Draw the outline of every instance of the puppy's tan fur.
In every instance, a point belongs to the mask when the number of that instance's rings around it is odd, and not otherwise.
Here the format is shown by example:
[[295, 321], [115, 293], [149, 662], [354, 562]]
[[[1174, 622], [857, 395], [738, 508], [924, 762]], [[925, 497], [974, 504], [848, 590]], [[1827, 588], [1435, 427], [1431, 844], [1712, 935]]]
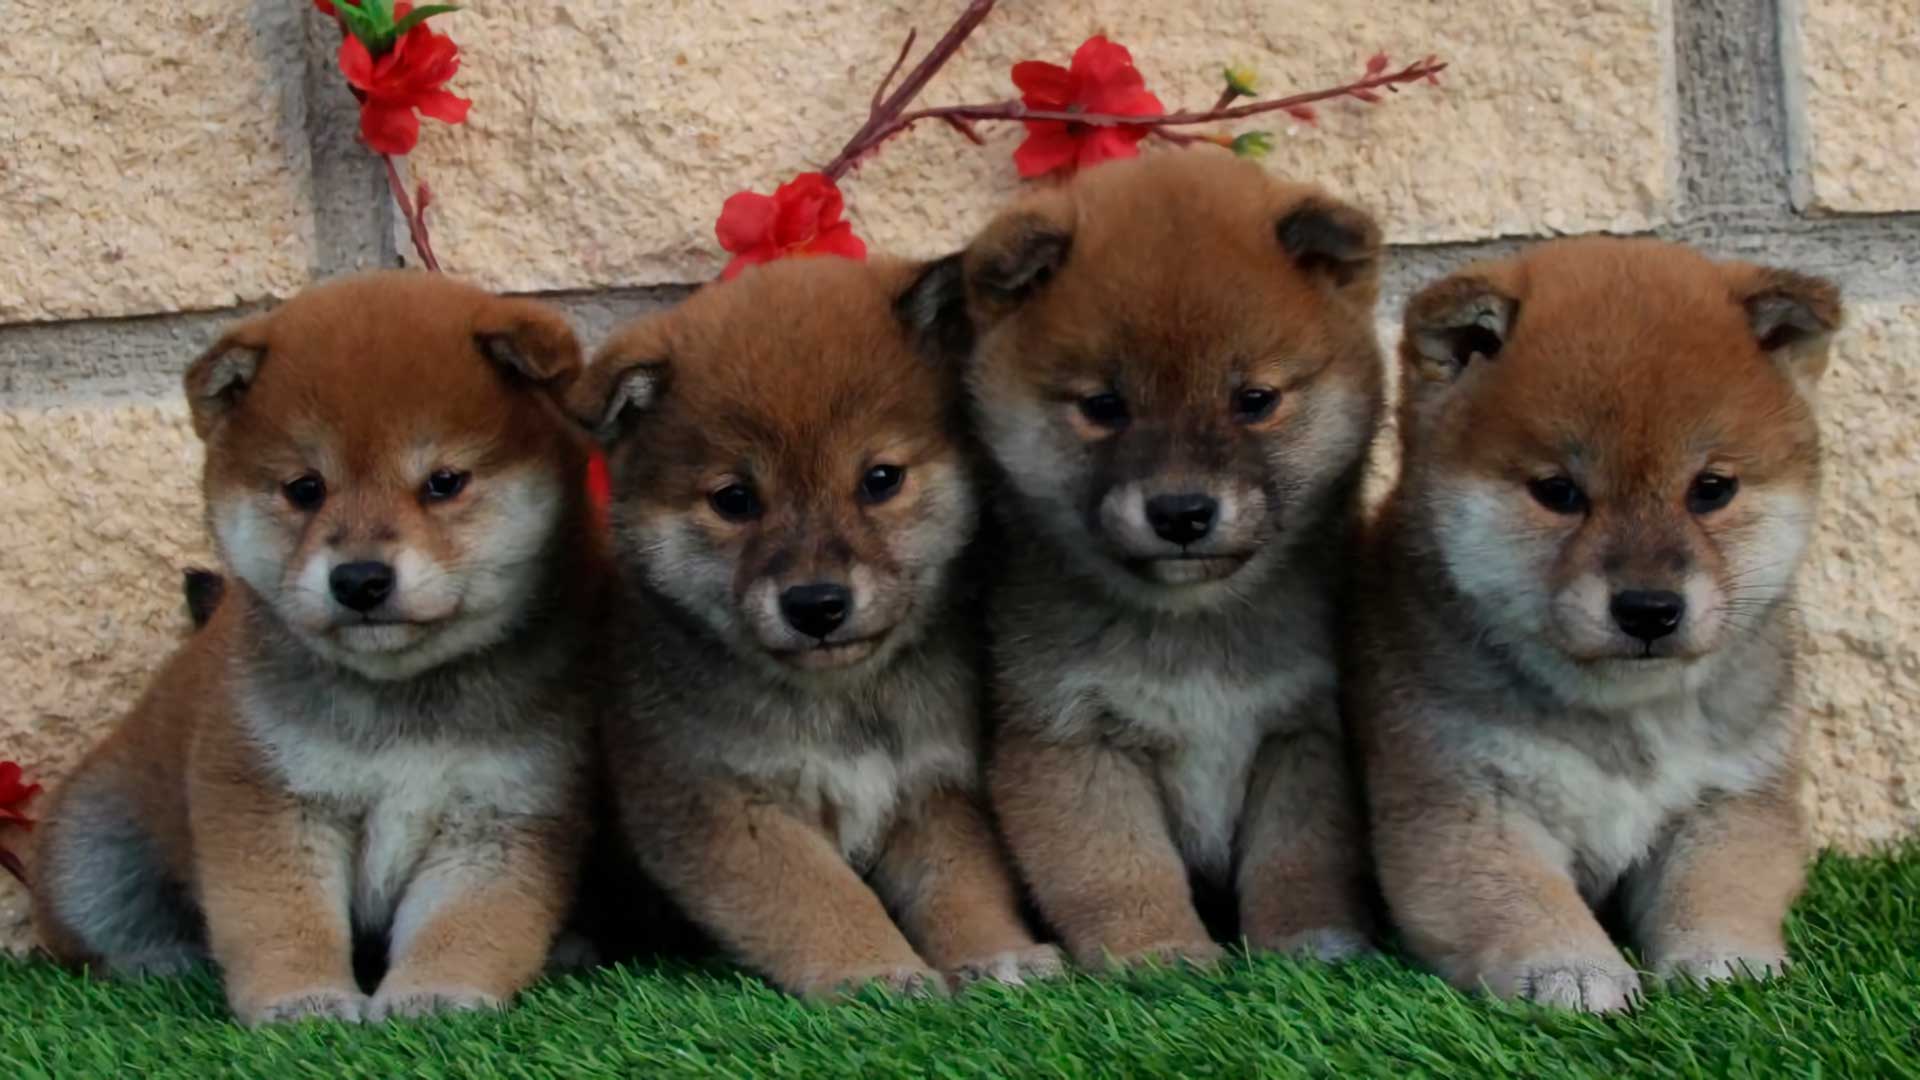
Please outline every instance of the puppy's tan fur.
[[[192, 365], [185, 379], [195, 427], [206, 443], [204, 495], [229, 582], [208, 624], [185, 642], [123, 724], [85, 759], [51, 803], [37, 855], [36, 924], [54, 956], [124, 974], [176, 970], [209, 954], [222, 970], [232, 1010], [246, 1023], [324, 1016], [353, 1019], [502, 1004], [539, 972], [568, 901], [584, 830], [582, 781], [589, 725], [585, 654], [605, 567], [582, 491], [587, 445], [547, 395], [579, 372], [580, 349], [563, 319], [545, 306], [495, 297], [436, 275], [381, 273], [314, 287], [272, 312], [236, 326]], [[367, 612], [346, 608], [328, 583], [339, 564], [374, 559], [394, 567], [392, 589]], [[370, 1000], [355, 983], [354, 935], [385, 938], [390, 967]], [[424, 485], [435, 472], [467, 478], [451, 497], [431, 496]], [[325, 496], [296, 506], [287, 484], [319, 477]]]
[[[996, 698], [1003, 715], [990, 756], [994, 806], [1040, 909], [1081, 963], [1220, 954], [1190, 892], [1190, 878], [1235, 897], [1240, 931], [1257, 947], [1334, 958], [1366, 947], [1366, 857], [1335, 697], [1336, 619], [1364, 454], [1378, 418], [1383, 367], [1373, 328], [1379, 233], [1367, 215], [1312, 187], [1281, 182], [1231, 156], [1194, 150], [1104, 166], [1003, 212], [964, 254], [965, 291], [978, 338], [967, 373], [977, 425], [1004, 482], [996, 500], [1006, 541], [991, 599]], [[1151, 514], [1168, 499], [1211, 500], [1218, 508], [1203, 536], [1182, 545]]]
[[[872, 981], [911, 991], [940, 990], [948, 978], [1014, 981], [1059, 969], [1057, 954], [1034, 942], [1018, 916], [1013, 884], [981, 805], [977, 760], [980, 716], [973, 629], [958, 567], [975, 526], [975, 489], [960, 433], [955, 376], [915, 347], [936, 308], [915, 300], [924, 280], [902, 264], [785, 260], [701, 291], [676, 310], [625, 330], [604, 348], [569, 400], [608, 439], [616, 550], [633, 586], [617, 663], [621, 685], [605, 740], [624, 831], [646, 868], [694, 919], [752, 968], [794, 994], [827, 997]], [[815, 639], [783, 616], [789, 589], [846, 587], [845, 620]], [[874, 468], [901, 469], [899, 482], [875, 498], [863, 485]]]
[[[1797, 800], [1805, 736], [1785, 705], [1793, 667], [1792, 578], [1810, 531], [1818, 489], [1819, 439], [1810, 399], [1841, 311], [1832, 285], [1788, 272], [1712, 262], [1684, 248], [1648, 241], [1597, 239], [1548, 243], [1506, 262], [1470, 267], [1411, 300], [1403, 348], [1402, 477], [1376, 526], [1352, 663], [1355, 714], [1364, 738], [1380, 879], [1411, 949], [1457, 985], [1599, 1012], [1628, 1006], [1641, 985], [1592, 912], [1617, 895], [1631, 941], [1656, 974], [1716, 978], [1781, 969], [1787, 961], [1780, 922], [1800, 886], [1809, 841]], [[1616, 606], [1627, 591], [1658, 591], [1682, 602], [1671, 620], [1636, 636]]]

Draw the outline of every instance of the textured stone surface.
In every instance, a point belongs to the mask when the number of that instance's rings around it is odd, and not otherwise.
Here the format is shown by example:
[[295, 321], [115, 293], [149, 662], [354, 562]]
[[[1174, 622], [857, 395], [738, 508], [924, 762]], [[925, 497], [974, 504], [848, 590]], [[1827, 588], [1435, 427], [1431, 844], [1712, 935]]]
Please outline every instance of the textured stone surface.
[[[958, 0], [688, 0], [670, 5], [511, 5], [483, 2], [444, 22], [469, 57], [455, 87], [476, 102], [466, 126], [430, 127], [413, 159], [437, 193], [436, 245], [445, 262], [513, 289], [704, 280], [723, 265], [711, 228], [725, 195], [743, 188], [761, 190], [830, 158], [863, 120], [872, 88], [912, 26], [927, 44], [963, 6]], [[1530, 0], [1480, 0], [1469, 19], [1447, 5], [1311, 5], [1225, 0], [1163, 5], [1136, 0], [1005, 0], [921, 100], [925, 104], [1009, 98], [1011, 64], [1028, 57], [1064, 63], [1084, 37], [1103, 31], [1132, 48], [1149, 84], [1170, 107], [1210, 105], [1223, 62], [1252, 64], [1273, 93], [1340, 83], [1358, 74], [1364, 57], [1383, 47], [1399, 62], [1435, 51], [1454, 63], [1445, 89], [1413, 88], [1377, 110], [1351, 101], [1325, 104], [1319, 128], [1262, 120], [1278, 137], [1274, 170], [1319, 179], [1378, 208], [1396, 240], [1421, 242], [1520, 233], [1644, 228], [1664, 220], [1676, 185], [1670, 0], [1589, 0], [1573, 6]], [[898, 140], [845, 184], [858, 231], [879, 248], [929, 255], [957, 244], [1018, 186], [1010, 156], [1023, 131], [1002, 123], [984, 128], [991, 145], [976, 148], [940, 126], [923, 126]]]
[[[200, 452], [182, 407], [126, 406], [0, 410], [0, 486], [6, 504], [0, 525], [0, 626], [6, 627], [0, 677], [0, 755], [21, 761], [29, 777], [51, 784], [129, 707], [188, 624], [180, 585], [181, 567], [209, 560], [198, 493]], [[23, 942], [26, 910], [12, 879], [0, 875], [0, 942]]]
[[1781, 0], [1782, 52], [1785, 63], [1794, 199], [1798, 206], [1841, 212], [1867, 212], [1920, 209], [1920, 81], [1920, 12], [1911, 0]]
[[1824, 840], [1856, 848], [1920, 832], [1920, 468], [1920, 304], [1856, 306], [1822, 388], [1822, 421], [1828, 452], [1822, 526], [1812, 560], [1800, 577], [1799, 601], [1810, 633], [1801, 698], [1813, 732], [1816, 827]]
[[85, 0], [76, 4], [5, 4], [7, 33], [0, 37], [0, 315], [0, 322], [206, 308], [289, 291], [306, 279], [313, 249], [303, 86], [302, 5], [285, 0], [176, 0], [158, 5]]

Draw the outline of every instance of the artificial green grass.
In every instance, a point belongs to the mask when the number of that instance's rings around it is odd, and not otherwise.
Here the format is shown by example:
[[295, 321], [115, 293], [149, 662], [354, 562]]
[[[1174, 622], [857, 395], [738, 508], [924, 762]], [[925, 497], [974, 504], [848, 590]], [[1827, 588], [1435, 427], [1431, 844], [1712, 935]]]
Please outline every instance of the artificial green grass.
[[738, 973], [715, 968], [618, 968], [549, 982], [529, 991], [509, 1013], [360, 1027], [320, 1023], [250, 1032], [231, 1023], [211, 975], [130, 985], [98, 983], [42, 965], [0, 965], [0, 1065], [11, 1079], [170, 1076], [425, 1078], [695, 1076], [841, 1077], [846, 1076], [1594, 1076], [1920, 1076], [1920, 845], [1862, 860], [1823, 856], [1789, 927], [1795, 970], [1776, 982], [1656, 990], [1632, 1016], [1593, 1018], [1468, 998], [1393, 958], [1376, 958], [1332, 969], [1271, 958], [1238, 958], [1215, 972], [1147, 971], [1119, 978], [1076, 977], [1028, 989], [976, 987], [949, 1001], [909, 1001], [871, 992], [838, 1007], [803, 1006]]

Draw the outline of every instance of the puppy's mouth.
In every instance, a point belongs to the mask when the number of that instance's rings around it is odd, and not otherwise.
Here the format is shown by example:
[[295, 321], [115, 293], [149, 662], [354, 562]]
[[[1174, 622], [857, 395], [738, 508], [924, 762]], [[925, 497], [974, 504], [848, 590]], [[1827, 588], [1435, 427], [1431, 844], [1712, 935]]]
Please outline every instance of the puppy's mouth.
[[329, 634], [344, 648], [355, 653], [376, 654], [401, 652], [418, 644], [432, 633], [446, 618], [424, 619], [409, 619], [367, 616], [333, 627]]
[[796, 649], [773, 650], [772, 655], [782, 663], [797, 670], [818, 672], [836, 670], [852, 666], [872, 656], [884, 638], [884, 633], [860, 638], [837, 641], [817, 641]]
[[1126, 559], [1124, 564], [1128, 570], [1140, 578], [1157, 584], [1174, 585], [1197, 584], [1218, 581], [1230, 577], [1244, 566], [1253, 557], [1251, 552], [1187, 554], [1149, 558]]

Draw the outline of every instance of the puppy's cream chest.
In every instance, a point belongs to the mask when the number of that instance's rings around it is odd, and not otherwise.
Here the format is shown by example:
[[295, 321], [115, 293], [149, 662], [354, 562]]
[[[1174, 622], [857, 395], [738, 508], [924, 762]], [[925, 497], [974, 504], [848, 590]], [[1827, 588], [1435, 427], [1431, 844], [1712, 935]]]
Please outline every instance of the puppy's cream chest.
[[566, 789], [562, 763], [550, 747], [509, 745], [480, 748], [440, 740], [396, 741], [373, 751], [309, 733], [291, 739], [282, 734], [262, 740], [269, 759], [291, 792], [337, 822], [349, 844], [351, 907], [356, 924], [369, 930], [387, 927], [406, 888], [437, 839], [457, 848], [462, 833], [482, 833], [510, 817], [558, 812]]

